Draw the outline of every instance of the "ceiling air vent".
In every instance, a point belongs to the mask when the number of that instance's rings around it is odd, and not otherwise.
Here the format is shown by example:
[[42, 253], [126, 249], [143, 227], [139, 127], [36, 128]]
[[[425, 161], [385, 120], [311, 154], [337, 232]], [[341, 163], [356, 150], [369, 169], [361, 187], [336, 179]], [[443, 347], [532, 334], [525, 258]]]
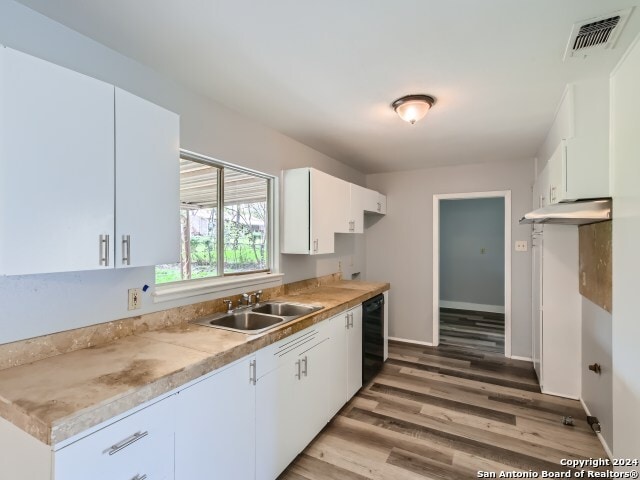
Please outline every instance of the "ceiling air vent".
[[572, 57], [583, 58], [593, 53], [613, 48], [630, 14], [632, 9], [618, 11], [602, 16], [590, 19], [574, 24], [565, 54], [565, 59]]

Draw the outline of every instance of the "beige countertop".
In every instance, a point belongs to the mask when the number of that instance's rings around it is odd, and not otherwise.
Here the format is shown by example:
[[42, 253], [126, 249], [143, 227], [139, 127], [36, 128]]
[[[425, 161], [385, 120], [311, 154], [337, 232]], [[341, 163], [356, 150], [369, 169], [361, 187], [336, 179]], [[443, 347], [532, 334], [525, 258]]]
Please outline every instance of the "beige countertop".
[[305, 328], [335, 315], [389, 289], [390, 284], [346, 281], [339, 281], [327, 285], [310, 288], [274, 299], [322, 305], [324, 309], [259, 335], [249, 335], [187, 323], [192, 318], [186, 319], [182, 324], [159, 330], [134, 334], [104, 345], [73, 351], [0, 371], [0, 416], [45, 443], [54, 445], [144, 403]]

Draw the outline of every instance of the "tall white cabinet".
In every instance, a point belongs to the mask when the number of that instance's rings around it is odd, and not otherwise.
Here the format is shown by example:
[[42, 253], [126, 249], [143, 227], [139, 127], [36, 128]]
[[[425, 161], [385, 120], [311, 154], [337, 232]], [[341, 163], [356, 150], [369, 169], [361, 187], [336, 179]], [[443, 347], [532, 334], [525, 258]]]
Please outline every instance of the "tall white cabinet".
[[105, 269], [175, 262], [179, 255], [179, 119], [178, 115], [106, 83], [9, 48], [0, 48], [0, 276]]
[[575, 226], [563, 225], [544, 225], [543, 233], [537, 234], [533, 242], [533, 308], [532, 337], [533, 361], [543, 393], [579, 399], [581, 384], [581, 299], [578, 289], [578, 231]]

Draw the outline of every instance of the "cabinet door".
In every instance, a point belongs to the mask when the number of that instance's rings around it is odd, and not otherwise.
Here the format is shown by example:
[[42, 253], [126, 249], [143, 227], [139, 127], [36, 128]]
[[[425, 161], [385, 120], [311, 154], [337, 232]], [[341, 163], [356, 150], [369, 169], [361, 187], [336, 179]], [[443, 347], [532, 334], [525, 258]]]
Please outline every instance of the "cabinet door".
[[362, 313], [362, 306], [350, 309], [348, 313], [350, 317], [349, 323], [350, 325], [347, 331], [348, 351], [348, 387], [347, 391], [349, 400], [362, 386], [362, 346], [363, 336]]
[[311, 206], [310, 211], [311, 219], [310, 224], [311, 254], [334, 253], [334, 233], [348, 231], [349, 211], [349, 183], [314, 169], [310, 169], [310, 190]]
[[354, 184], [350, 184], [350, 198], [349, 233], [364, 233], [364, 205], [367, 195], [368, 190], [360, 186]]
[[115, 94], [116, 166], [116, 197], [115, 264], [117, 268], [154, 265], [179, 261], [180, 251], [179, 184], [179, 118], [176, 114], [134, 95], [116, 88]]
[[256, 357], [248, 357], [216, 374], [179, 392], [177, 396], [175, 447], [175, 470], [177, 479], [194, 479], [201, 478], [226, 480], [231, 478], [250, 479], [254, 477], [255, 463], [255, 387], [250, 380], [250, 362]]
[[566, 191], [566, 180], [565, 176], [566, 166], [566, 155], [565, 142], [563, 139], [558, 146], [551, 157], [548, 162], [549, 186], [549, 204], [558, 203], [564, 199]]
[[330, 418], [328, 413], [329, 391], [329, 360], [330, 356], [328, 339], [326, 339], [300, 355], [302, 363], [302, 377], [297, 387], [300, 394], [297, 398], [303, 407], [298, 423], [300, 430], [300, 441], [297, 454], [302, 451], [324, 427]]
[[329, 334], [330, 336], [329, 342], [331, 354], [329, 358], [329, 415], [332, 417], [342, 408], [347, 401], [348, 367], [347, 329], [349, 316], [345, 312], [334, 317], [329, 320], [330, 330]]
[[106, 262], [101, 262], [101, 235], [113, 242], [114, 222], [114, 87], [92, 78], [8, 48], [0, 48], [0, 274], [8, 275], [88, 270], [107, 268]]
[[[301, 372], [301, 365], [298, 360], [293, 359], [258, 379], [256, 385], [255, 476], [256, 480], [274, 480], [299, 453], [300, 436], [300, 429], [297, 424], [305, 419], [303, 400], [295, 396], [299, 393], [301, 383], [299, 379]], [[244, 478], [242, 477], [228, 477], [232, 478]]]

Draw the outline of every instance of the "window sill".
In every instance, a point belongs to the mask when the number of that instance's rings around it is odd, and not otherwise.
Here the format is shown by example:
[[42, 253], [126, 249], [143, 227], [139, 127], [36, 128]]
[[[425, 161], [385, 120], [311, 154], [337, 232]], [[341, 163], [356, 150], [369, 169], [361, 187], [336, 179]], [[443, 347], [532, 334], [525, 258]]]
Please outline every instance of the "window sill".
[[153, 296], [153, 302], [158, 303], [203, 295], [209, 295], [219, 293], [234, 294], [241, 293], [246, 289], [251, 289], [256, 287], [269, 288], [282, 285], [284, 274], [280, 273], [258, 273], [245, 275], [196, 280], [167, 285], [162, 285], [156, 286]]

